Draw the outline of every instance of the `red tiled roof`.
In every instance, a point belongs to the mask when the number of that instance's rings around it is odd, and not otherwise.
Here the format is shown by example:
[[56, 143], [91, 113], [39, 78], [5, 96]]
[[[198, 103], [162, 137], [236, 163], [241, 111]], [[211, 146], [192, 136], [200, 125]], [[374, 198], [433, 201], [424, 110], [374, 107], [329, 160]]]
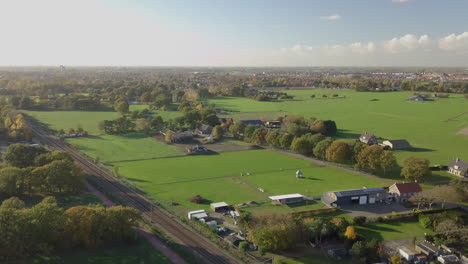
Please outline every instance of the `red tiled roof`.
[[415, 182], [410, 182], [412, 183], [397, 183], [395, 184], [400, 193], [407, 193], [418, 192], [422, 191], [422, 189], [419, 184]]

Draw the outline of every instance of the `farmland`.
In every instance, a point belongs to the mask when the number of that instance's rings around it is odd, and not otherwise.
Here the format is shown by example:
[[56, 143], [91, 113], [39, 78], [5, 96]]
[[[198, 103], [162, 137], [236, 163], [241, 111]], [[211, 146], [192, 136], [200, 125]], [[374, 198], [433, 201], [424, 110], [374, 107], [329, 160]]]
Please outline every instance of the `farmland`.
[[117, 161], [121, 160], [157, 158], [171, 156], [184, 155], [174, 147], [161, 142], [147, 136], [143, 133], [136, 132], [123, 135], [105, 135], [66, 139], [68, 142], [77, 146], [82, 152], [95, 159], [98, 158], [103, 162]]
[[[271, 119], [287, 114], [296, 114], [323, 119], [330, 119], [336, 121], [340, 130], [338, 137], [343, 138], [358, 138], [361, 133], [365, 131], [371, 132], [382, 138], [397, 139], [407, 139], [414, 148], [412, 151], [396, 151], [396, 155], [399, 161], [409, 156], [418, 156], [427, 158], [434, 164], [447, 164], [449, 160], [458, 155], [462, 159], [468, 159], [468, 137], [457, 132], [468, 126], [468, 101], [461, 95], [452, 95], [448, 98], [422, 102], [409, 102], [405, 101], [412, 94], [408, 92], [379, 93], [357, 92], [349, 90], [297, 90], [285, 92], [295, 96], [294, 100], [274, 102], [261, 102], [245, 98], [218, 98], [209, 100], [209, 103], [224, 109], [228, 116], [232, 117], [236, 120], [243, 119], [256, 119], [260, 118]], [[322, 94], [329, 95], [335, 93], [344, 98], [328, 99], [321, 99]], [[313, 94], [317, 98], [310, 98]]]
[[[251, 201], [266, 202], [262, 209], [277, 211], [294, 210], [294, 208], [270, 206], [268, 200], [269, 195], [296, 193], [313, 196], [319, 196], [325, 191], [349, 188], [373, 187], [383, 185], [380, 182], [370, 179], [327, 167], [316, 167], [308, 161], [293, 158], [279, 153], [262, 150], [253, 150], [240, 152], [229, 152], [212, 155], [179, 157], [175, 158], [113, 163], [114, 166], [118, 166], [120, 174], [152, 195], [155, 199], [170, 202], [178, 202], [183, 207], [189, 209], [208, 208], [210, 203], [222, 201], [232, 204], [236, 204]], [[196, 205], [187, 200], [198, 193], [206, 199], [205, 203]], [[294, 172], [300, 168], [304, 174], [305, 179], [297, 179]], [[311, 202], [306, 208], [319, 208], [323, 206], [320, 202]], [[262, 188], [264, 192], [258, 191], [258, 187]]]

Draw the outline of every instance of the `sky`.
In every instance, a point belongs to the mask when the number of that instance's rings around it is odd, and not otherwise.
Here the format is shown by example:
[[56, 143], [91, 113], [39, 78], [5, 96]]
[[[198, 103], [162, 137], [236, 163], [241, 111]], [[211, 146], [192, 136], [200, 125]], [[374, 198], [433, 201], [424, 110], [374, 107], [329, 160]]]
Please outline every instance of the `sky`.
[[0, 65], [35, 65], [106, 66], [442, 66], [457, 66], [468, 67], [468, 0], [183, 0], [0, 0]]

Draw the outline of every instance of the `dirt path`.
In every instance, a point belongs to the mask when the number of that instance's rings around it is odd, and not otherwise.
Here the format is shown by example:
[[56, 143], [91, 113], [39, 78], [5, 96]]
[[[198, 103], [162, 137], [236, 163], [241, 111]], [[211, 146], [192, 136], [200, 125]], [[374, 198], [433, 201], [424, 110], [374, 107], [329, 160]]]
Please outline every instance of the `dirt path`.
[[[139, 226], [138, 230], [139, 234], [147, 240], [155, 249], [159, 251], [167, 257], [172, 263], [177, 264], [187, 264], [187, 262], [180, 257], [153, 235], [143, 228]], [[88, 183], [86, 183], [86, 188], [103, 202], [106, 206], [111, 207], [117, 205], [107, 198], [107, 197], [94, 187]]]

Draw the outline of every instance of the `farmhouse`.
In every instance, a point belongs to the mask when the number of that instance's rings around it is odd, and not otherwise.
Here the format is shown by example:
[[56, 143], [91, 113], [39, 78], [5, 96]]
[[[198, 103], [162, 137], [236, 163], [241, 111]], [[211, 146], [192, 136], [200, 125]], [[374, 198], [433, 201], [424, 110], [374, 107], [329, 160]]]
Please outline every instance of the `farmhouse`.
[[205, 124], [200, 124], [197, 126], [197, 130], [198, 134], [202, 136], [211, 135], [213, 129], [214, 128], [210, 126]]
[[404, 202], [408, 201], [409, 198], [417, 193], [422, 191], [422, 189], [420, 185], [416, 182], [412, 182], [410, 183], [395, 183], [389, 187], [389, 194], [393, 196], [396, 200], [400, 202]]
[[274, 120], [272, 121], [267, 121], [265, 124], [267, 128], [276, 129], [282, 128], [281, 127], [281, 122], [279, 121]]
[[411, 148], [410, 144], [405, 140], [386, 140], [382, 143], [385, 147], [389, 147], [390, 149], [399, 150], [403, 149], [407, 149]]
[[215, 212], [222, 212], [227, 211], [225, 212], [229, 211], [230, 207], [227, 203], [223, 202], [219, 202], [217, 203], [213, 203], [210, 205], [211, 209]]
[[459, 158], [454, 158], [450, 163], [448, 167], [448, 171], [449, 173], [459, 177], [468, 178], [468, 162], [460, 160]]
[[377, 144], [377, 137], [373, 134], [366, 132], [365, 132], [360, 136], [359, 140], [363, 143], [368, 145], [372, 145]]
[[274, 196], [270, 196], [269, 199], [271, 199], [273, 203], [282, 204], [294, 203], [303, 201], [306, 198], [302, 195], [297, 193], [295, 194], [280, 195]]
[[366, 188], [351, 190], [338, 191], [328, 192], [324, 193], [321, 199], [325, 204], [332, 206], [339, 206], [355, 204], [361, 204], [359, 205], [368, 204], [374, 204], [377, 202], [384, 202], [387, 196], [384, 187], [377, 187], [375, 188]]
[[264, 126], [264, 122], [260, 120], [240, 120], [240, 122], [244, 124], [246, 126], [250, 125], [259, 126]]
[[197, 211], [192, 211], [188, 212], [188, 219], [204, 219], [208, 217], [208, 216], [205, 210], [195, 210]]

